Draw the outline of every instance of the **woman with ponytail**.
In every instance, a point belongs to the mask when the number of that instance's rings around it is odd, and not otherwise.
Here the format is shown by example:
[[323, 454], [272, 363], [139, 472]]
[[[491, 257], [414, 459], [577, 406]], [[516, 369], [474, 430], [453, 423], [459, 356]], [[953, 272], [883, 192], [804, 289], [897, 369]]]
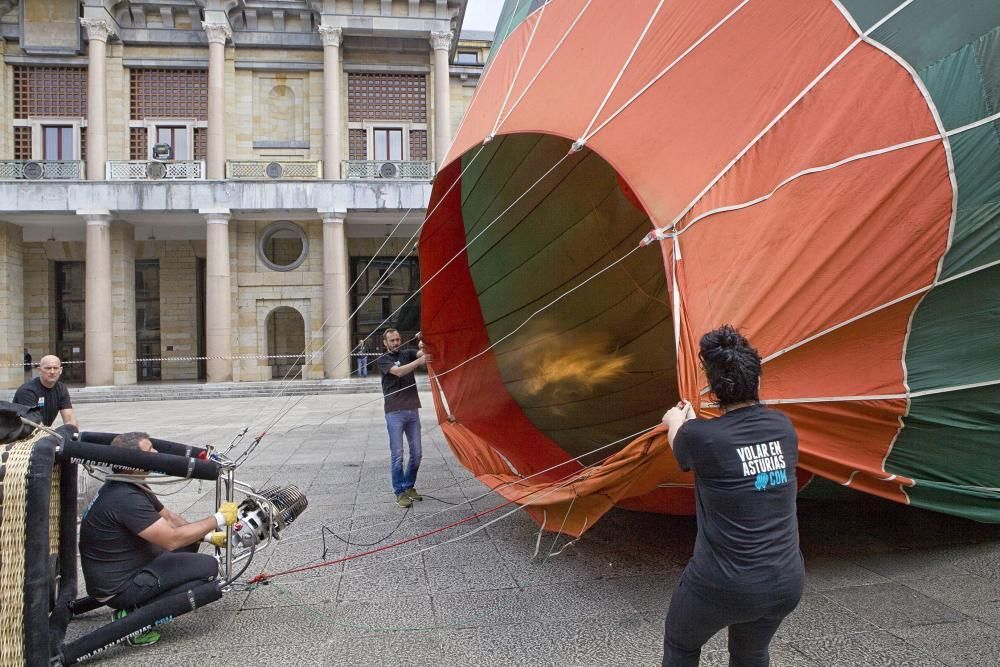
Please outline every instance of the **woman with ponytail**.
[[764, 406], [759, 402], [760, 356], [744, 336], [727, 324], [702, 336], [699, 355], [711, 390], [723, 414], [715, 419], [697, 419], [690, 404], [684, 400], [664, 414], [670, 445], [681, 469], [694, 471], [698, 531], [693, 554], [672, 597], [665, 626], [663, 667], [697, 666], [703, 644], [719, 630], [728, 627], [730, 666], [765, 666], [769, 664], [768, 646], [783, 619], [795, 609], [802, 595], [804, 576], [796, 513], [798, 438], [788, 417]]

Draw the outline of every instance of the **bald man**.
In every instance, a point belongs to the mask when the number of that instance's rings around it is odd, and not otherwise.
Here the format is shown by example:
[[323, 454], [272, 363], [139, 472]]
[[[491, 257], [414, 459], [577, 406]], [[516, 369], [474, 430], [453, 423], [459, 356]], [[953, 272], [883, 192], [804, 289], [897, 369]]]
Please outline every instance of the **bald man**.
[[63, 424], [69, 424], [79, 428], [73, 409], [68, 389], [60, 380], [62, 368], [60, 359], [53, 355], [46, 355], [39, 361], [39, 376], [25, 383], [16, 391], [13, 402], [32, 408], [37, 408], [41, 413], [42, 423], [46, 426], [52, 426], [57, 415], [61, 417]]

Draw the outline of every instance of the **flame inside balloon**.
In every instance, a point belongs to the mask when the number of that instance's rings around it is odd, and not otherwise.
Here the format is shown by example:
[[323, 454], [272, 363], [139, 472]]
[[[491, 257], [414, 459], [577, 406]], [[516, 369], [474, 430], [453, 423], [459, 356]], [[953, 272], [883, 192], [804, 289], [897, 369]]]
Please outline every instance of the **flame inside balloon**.
[[521, 366], [524, 381], [523, 390], [532, 396], [545, 395], [554, 403], [591, 395], [601, 385], [613, 380], [627, 370], [632, 359], [632, 355], [617, 352], [614, 342], [608, 334], [588, 333], [573, 337], [569, 341], [563, 333], [546, 332], [534, 335], [523, 348]]

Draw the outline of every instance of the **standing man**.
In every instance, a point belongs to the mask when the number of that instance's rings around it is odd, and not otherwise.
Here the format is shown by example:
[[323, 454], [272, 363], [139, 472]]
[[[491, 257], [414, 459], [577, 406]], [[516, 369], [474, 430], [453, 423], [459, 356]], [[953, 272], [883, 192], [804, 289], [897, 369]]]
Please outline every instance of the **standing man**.
[[26, 381], [31, 379], [32, 375], [33, 359], [30, 353], [27, 348], [24, 348], [23, 367], [24, 372]]
[[368, 356], [369, 350], [365, 338], [360, 338], [354, 352], [356, 356], [357, 374], [359, 378], [368, 376]]
[[[391, 481], [397, 504], [404, 508], [409, 508], [414, 500], [422, 500], [422, 496], [414, 488], [417, 474], [422, 456], [420, 419], [418, 411], [421, 406], [415, 383], [414, 372], [418, 367], [425, 366], [431, 358], [422, 351], [401, 350], [401, 336], [396, 329], [387, 329], [383, 337], [387, 351], [377, 360], [381, 381], [391, 457]], [[404, 432], [409, 448], [408, 462], [405, 471], [403, 467], [403, 438]]]
[[62, 422], [79, 428], [68, 390], [60, 380], [62, 368], [60, 359], [53, 355], [46, 355], [39, 361], [39, 376], [27, 381], [16, 391], [13, 402], [32, 408], [37, 408], [41, 413], [41, 421], [46, 426], [52, 426], [57, 415], [62, 418]]

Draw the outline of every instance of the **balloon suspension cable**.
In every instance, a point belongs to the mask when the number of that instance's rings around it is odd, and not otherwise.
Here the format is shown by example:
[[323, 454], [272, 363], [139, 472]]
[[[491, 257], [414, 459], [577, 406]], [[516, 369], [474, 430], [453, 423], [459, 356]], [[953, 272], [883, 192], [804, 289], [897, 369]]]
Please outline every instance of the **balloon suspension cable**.
[[[627, 259], [634, 253], [644, 247], [644, 243], [640, 242], [630, 251], [607, 266], [599, 270], [588, 277], [584, 280], [563, 292], [551, 301], [529, 315], [519, 325], [502, 337], [495, 341], [479, 352], [463, 360], [455, 366], [440, 372], [435, 372], [435, 378], [440, 388], [440, 378], [448, 374], [483, 356], [514, 335], [536, 317], [543, 312], [593, 280], [610, 270]], [[395, 391], [351, 407], [343, 411], [333, 414], [317, 424], [313, 430], [313, 434], [326, 423], [335, 418], [353, 411], [364, 406], [381, 401], [385, 398], [393, 395], [398, 392], [405, 390], [405, 387]], [[304, 397], [300, 397], [297, 401], [283, 413], [278, 415], [271, 423], [268, 428], [271, 429], [293, 409]], [[477, 239], [485, 232], [485, 227], [478, 235], [467, 244], [463, 250], [453, 256], [449, 263], [459, 256]], [[441, 273], [444, 267], [442, 267], [430, 278], [432, 279]], [[551, 173], [559, 163], [556, 163], [546, 174]], [[496, 222], [503, 214], [502, 212], [490, 225]], [[240, 459], [241, 464], [248, 458], [245, 456]], [[560, 162], [567, 157], [563, 156], [560, 160]], [[536, 184], [541, 181], [543, 179], [539, 179]], [[384, 324], [389, 318], [383, 321]], [[402, 308], [402, 305], [397, 311]]]
[[58, 432], [50, 427], [43, 424], [32, 421], [22, 416], [20, 419], [22, 423], [43, 431], [56, 437], [61, 443], [65, 443], [65, 438]]
[[[523, 198], [543, 181], [559, 167], [569, 156], [569, 154], [565, 154], [557, 161], [542, 175], [516, 198], [488, 224], [483, 227], [473, 238], [468, 241], [462, 249], [457, 252], [440, 267], [432, 276], [422, 283], [419, 289], [417, 290], [406, 299], [377, 326], [373, 329], [373, 333], [364, 339], [367, 342], [376, 331], [389, 322], [408, 304], [416, 297], [421, 294], [422, 290], [442, 273], [449, 266], [456, 260], [464, 255], [466, 250], [476, 241], [480, 238], [507, 213], [515, 207]], [[267, 430], [273, 429], [286, 415], [306, 397], [301, 396], [288, 407], [283, 406], [269, 424]], [[455, 181], [449, 189], [449, 192], [460, 180], [461, 174]], [[331, 341], [326, 340], [322, 349], [325, 350]], [[360, 304], [355, 310], [356, 314], [364, 304]], [[462, 174], [471, 166], [471, 163], [464, 168]], [[572, 289], [576, 289], [590, 280], [588, 280]], [[439, 201], [434, 210], [440, 205], [444, 198]], [[245, 456], [241, 461], [241, 463], [245, 462]], [[596, 277], [600, 272], [591, 278]]]
[[[566, 465], [578, 462], [597, 453], [655, 430], [660, 425], [657, 424], [602, 445], [571, 459], [555, 464], [528, 476], [500, 484], [480, 495], [467, 501], [468, 505], [498, 493], [503, 489], [515, 486], [520, 486], [533, 479], [546, 474]], [[571, 483], [581, 474], [603, 463], [603, 459], [577, 470], [573, 470], [557, 479], [547, 486], [524, 494], [516, 499], [509, 500], [486, 511], [488, 513], [536, 496], [536, 500], [544, 498]], [[386, 549], [412, 542], [413, 539], [408, 538], [382, 548], [323, 563], [302, 567], [306, 569], [314, 569], [377, 553]], [[481, 514], [451, 523], [446, 527], [419, 534], [415, 539], [426, 537], [463, 524], [482, 515]], [[430, 520], [452, 511], [463, 505], [459, 503], [438, 512], [420, 516], [414, 523]], [[260, 573], [262, 578], [254, 583], [261, 583], [273, 576], [282, 576], [290, 571], [272, 574]], [[293, 540], [292, 544], [321, 538], [304, 536]], [[505, 515], [501, 519], [522, 510], [524, 506], [537, 503], [527, 502]], [[393, 520], [364, 526], [369, 529], [393, 523]], [[447, 541], [438, 546], [461, 540], [477, 531]], [[374, 543], [378, 544], [397, 532], [395, 528], [389, 535]], [[296, 572], [305, 571], [301, 568], [294, 568]], [[421, 553], [430, 549], [425, 549], [414, 553]]]
[[226, 449], [221, 452], [222, 455], [227, 455], [231, 451], [239, 444], [249, 431], [249, 426], [247, 426], [239, 433], [234, 437], [226, 448]]
[[666, 231], [667, 228], [659, 228], [653, 230], [646, 234], [640, 242], [640, 247], [646, 247], [656, 242], [675, 238], [679, 232], [670, 232]]
[[[496, 523], [532, 505], [539, 505], [538, 501], [572, 484], [576, 479], [580, 471], [574, 471], [547, 486], [527, 493], [515, 499], [509, 499], [501, 504], [476, 513], [447, 525], [374, 549], [319, 563], [310, 564], [274, 573], [261, 572], [247, 583], [252, 585], [267, 583], [273, 578], [322, 568], [390, 550], [429, 536], [442, 532], [495, 512], [512, 504], [519, 505], [506, 513], [464, 534], [433, 545], [364, 567], [383, 566], [387, 563], [425, 553], [468, 538]], [[640, 466], [649, 465], [650, 460], [639, 462]], [[644, 430], [641, 433], [653, 430], [655, 426]], [[601, 449], [615, 443], [610, 443], [597, 449]], [[507, 486], [519, 483], [510, 481]], [[532, 497], [530, 502], [521, 502]], [[316, 582], [315, 577], [308, 582]], [[594, 464], [585, 468], [594, 468]]]
[[[442, 196], [427, 214], [424, 221], [419, 224], [417, 228], [404, 245], [404, 250], [413, 241], [421, 231], [429, 218], [435, 213], [455, 187], [460, 183], [463, 176], [475, 163], [482, 153], [483, 148], [480, 147], [449, 186]], [[291, 406], [287, 406], [287, 399], [278, 411], [265, 430], [270, 430], [289, 412], [293, 409], [305, 398], [301, 395]], [[366, 344], [378, 329], [391, 320], [412, 299], [414, 294], [380, 323], [364, 340]], [[386, 272], [380, 279], [382, 285], [387, 280], [402, 266], [402, 262], [392, 266], [399, 259], [403, 251], [401, 250], [390, 264], [391, 270]], [[292, 364], [283, 378], [284, 385], [270, 398], [278, 398], [282, 396], [293, 380], [289, 376], [294, 365]], [[361, 310], [374, 295], [375, 287], [363, 298], [354, 311], [347, 317], [348, 321]], [[333, 341], [332, 338], [326, 339], [318, 352], [323, 354]], [[263, 413], [262, 407], [251, 419], [248, 429]], [[347, 357], [340, 360], [336, 365], [344, 363], [350, 359], [350, 352]], [[331, 315], [320, 326], [321, 331], [330, 320]], [[418, 248], [415, 243], [406, 254], [411, 253]], [[438, 274], [434, 275], [421, 286], [428, 284]], [[304, 358], [306, 350], [300, 356]]]

